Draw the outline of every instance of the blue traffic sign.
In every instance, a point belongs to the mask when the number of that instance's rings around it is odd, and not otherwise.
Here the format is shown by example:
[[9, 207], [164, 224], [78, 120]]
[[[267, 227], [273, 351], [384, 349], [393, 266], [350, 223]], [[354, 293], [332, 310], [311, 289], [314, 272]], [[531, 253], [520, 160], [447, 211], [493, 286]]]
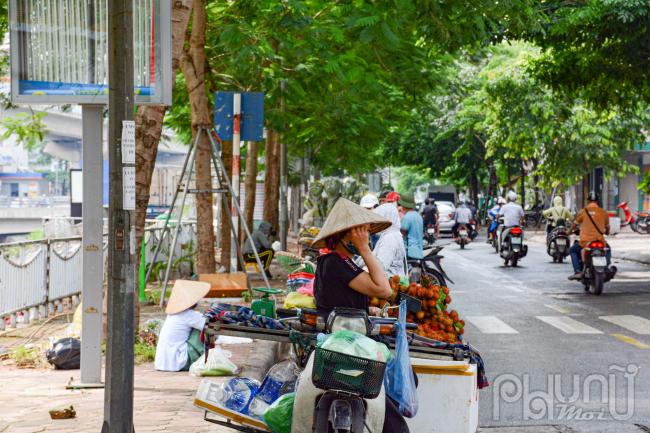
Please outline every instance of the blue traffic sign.
[[[263, 141], [264, 117], [264, 94], [261, 92], [241, 92], [241, 124], [240, 128], [242, 141]], [[221, 140], [228, 141], [233, 139], [233, 92], [220, 91], [215, 93], [214, 114], [214, 124], [216, 132]]]

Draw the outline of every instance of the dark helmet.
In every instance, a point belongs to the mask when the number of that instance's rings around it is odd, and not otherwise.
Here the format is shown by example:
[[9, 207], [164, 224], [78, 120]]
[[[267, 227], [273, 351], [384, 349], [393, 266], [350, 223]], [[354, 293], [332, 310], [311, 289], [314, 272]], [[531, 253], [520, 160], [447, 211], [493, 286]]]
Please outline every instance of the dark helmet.
[[600, 202], [600, 197], [598, 193], [594, 191], [590, 191], [587, 198], [589, 202]]
[[430, 204], [430, 200], [428, 199], [429, 198], [425, 199], [425, 205], [429, 205]]

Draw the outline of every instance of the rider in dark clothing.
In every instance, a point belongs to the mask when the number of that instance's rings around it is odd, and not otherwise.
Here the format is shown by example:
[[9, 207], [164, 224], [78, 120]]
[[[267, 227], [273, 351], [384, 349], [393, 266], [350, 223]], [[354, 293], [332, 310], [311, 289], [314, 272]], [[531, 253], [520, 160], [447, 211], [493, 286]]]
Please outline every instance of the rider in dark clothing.
[[425, 227], [431, 225], [435, 226], [437, 221], [438, 215], [438, 210], [434, 200], [426, 199], [425, 201], [425, 205], [422, 211], [423, 222]]

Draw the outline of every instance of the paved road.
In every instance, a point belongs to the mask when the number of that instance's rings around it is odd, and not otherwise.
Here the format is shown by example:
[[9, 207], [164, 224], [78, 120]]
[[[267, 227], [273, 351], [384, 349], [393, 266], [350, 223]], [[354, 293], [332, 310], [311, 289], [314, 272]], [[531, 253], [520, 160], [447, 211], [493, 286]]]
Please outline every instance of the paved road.
[[[570, 425], [569, 431], [584, 432], [627, 432], [650, 431], [635, 424], [650, 427], [650, 267], [630, 262], [615, 261], [619, 269], [618, 277], [606, 285], [602, 296], [598, 297], [585, 293], [580, 284], [568, 281], [571, 264], [553, 264], [541, 244], [530, 244], [528, 255], [517, 268], [505, 268], [501, 259], [481, 239], [461, 251], [457, 245], [451, 244], [443, 250], [445, 270], [456, 281], [452, 286], [452, 304], [466, 320], [466, 339], [480, 350], [486, 363], [491, 386], [481, 392], [480, 426]], [[603, 398], [601, 384], [606, 388]]]

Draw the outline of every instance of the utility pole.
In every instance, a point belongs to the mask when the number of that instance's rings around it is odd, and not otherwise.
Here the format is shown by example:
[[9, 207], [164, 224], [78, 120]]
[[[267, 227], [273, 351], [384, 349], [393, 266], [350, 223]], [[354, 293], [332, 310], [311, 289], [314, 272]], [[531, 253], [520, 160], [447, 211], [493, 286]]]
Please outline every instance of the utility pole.
[[130, 135], [125, 133], [124, 120], [133, 120], [134, 96], [133, 28], [133, 0], [112, 0], [108, 3], [109, 45], [109, 85], [109, 193], [108, 302], [108, 322], [105, 383], [104, 418], [102, 433], [131, 433], [133, 428], [134, 338], [134, 294], [135, 281], [133, 215], [130, 210], [134, 208], [135, 195], [135, 167], [123, 165], [122, 145]]
[[[281, 248], [283, 251], [287, 251], [288, 218], [287, 200], [288, 186], [288, 174], [287, 147], [285, 139], [286, 135], [285, 130], [287, 126], [283, 127], [283, 132], [280, 136], [281, 140], [280, 147], [280, 204], [279, 229]], [[281, 111], [284, 112], [285, 104], [284, 99], [284, 95], [286, 91], [286, 80], [281, 80], [281, 88], [282, 94], [280, 102], [281, 106]]]

